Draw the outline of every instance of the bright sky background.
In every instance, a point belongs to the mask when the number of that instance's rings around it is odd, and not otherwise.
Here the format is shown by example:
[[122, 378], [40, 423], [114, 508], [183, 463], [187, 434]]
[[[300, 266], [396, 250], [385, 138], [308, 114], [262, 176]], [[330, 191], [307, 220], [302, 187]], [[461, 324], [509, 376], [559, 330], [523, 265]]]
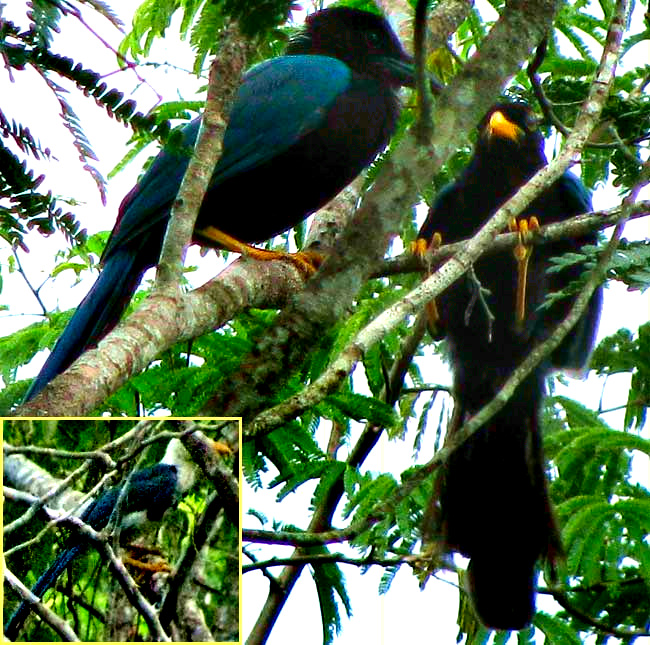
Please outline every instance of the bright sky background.
[[[456, 638], [457, 592], [453, 575], [445, 582], [430, 581], [422, 593], [408, 567], [400, 569], [388, 594], [380, 597], [377, 592], [381, 572], [377, 567], [362, 577], [356, 567], [343, 566], [354, 614], [351, 620], [343, 619], [343, 630], [336, 645], [415, 643], [454, 643]], [[112, 228], [120, 201], [135, 183], [144, 156], [110, 181], [107, 207], [102, 206], [94, 181], [82, 171], [68, 133], [53, 116], [59, 109], [51, 93], [32, 69], [15, 73], [15, 83], [10, 84], [6, 73], [0, 75], [0, 94], [6, 116], [29, 125], [34, 136], [57, 153], [57, 162], [28, 162], [38, 172], [47, 173], [44, 185], [58, 195], [75, 198], [81, 205], [74, 209], [90, 233]], [[62, 37], [57, 38], [55, 49], [70, 56], [92, 61], [92, 67], [108, 75], [104, 80], [137, 101], [142, 112], [158, 102], [153, 88], [167, 99], [194, 99], [202, 82], [169, 67], [140, 67], [137, 73], [149, 83], [142, 85], [133, 71], [118, 71], [114, 55], [103, 47], [74, 17], [62, 21]], [[99, 160], [96, 166], [105, 177], [127, 150], [129, 130], [111, 119], [93, 102], [73, 90], [68, 97], [81, 121]], [[300, 578], [269, 640], [270, 645], [295, 642], [320, 643], [320, 618], [314, 585], [306, 570]], [[620, 284], [607, 289], [599, 337], [607, 336], [623, 326], [634, 330], [650, 317], [650, 294], [627, 293]], [[0, 261], [5, 282], [0, 304], [10, 308], [0, 314], [0, 334], [6, 335], [39, 319], [39, 305], [28, 294], [19, 275], [7, 276], [6, 263], [10, 250], [0, 246]], [[383, 440], [363, 469], [399, 473], [413, 464], [413, 431], [401, 442]], [[30, 254], [21, 256], [32, 284], [41, 285], [51, 269], [56, 249], [64, 246], [60, 240], [29, 236]], [[43, 288], [41, 295], [48, 309], [76, 307], [90, 287], [88, 279], [77, 285], [73, 275], [62, 274]], [[244, 636], [248, 633], [266, 597], [267, 583], [259, 572], [244, 576]], [[155, 43], [150, 60], [158, 62], [173, 61], [176, 66], [190, 68], [192, 56], [187, 44], [176, 42], [172, 28], [166, 41]], [[595, 409], [601, 396], [602, 382], [592, 377], [584, 381], [570, 381], [568, 389], [560, 385], [557, 389]], [[311, 490], [301, 491], [282, 503], [282, 515], [277, 518], [304, 526]], [[200, 259], [195, 248], [188, 256], [188, 263], [200, 267], [190, 278], [196, 286], [216, 274], [222, 264], [213, 252]], [[430, 354], [419, 362], [430, 383], [450, 383], [449, 373], [437, 357]], [[623, 405], [627, 386], [626, 376], [610, 379], [603, 401], [604, 409]], [[244, 513], [251, 504], [273, 517], [275, 492], [257, 492], [253, 502], [248, 488], [244, 493]], [[83, 15], [114, 46], [119, 42], [119, 34], [109, 23], [88, 11]], [[594, 195], [595, 208], [613, 207], [619, 200], [612, 188], [601, 188]], [[24, 24], [24, 2], [12, 0], [11, 5], [2, 7], [3, 17]], [[647, 237], [647, 220], [630, 223], [625, 231], [629, 238]], [[113, 5], [127, 25], [136, 3], [118, 0]], [[259, 558], [283, 554], [279, 548], [254, 547], [250, 549]], [[433, 432], [429, 433], [418, 462], [427, 461], [432, 453]], [[648, 462], [637, 460], [638, 477], [648, 485]], [[622, 412], [606, 415], [606, 420], [615, 427], [621, 427]], [[24, 377], [35, 373], [45, 357], [25, 370]], [[257, 528], [257, 521], [246, 517], [244, 526]], [[633, 20], [640, 20], [643, 9], [639, 4]], [[430, 417], [432, 429], [438, 416], [435, 409]], [[355, 555], [341, 546], [331, 549]], [[350, 441], [353, 446], [359, 429]]]

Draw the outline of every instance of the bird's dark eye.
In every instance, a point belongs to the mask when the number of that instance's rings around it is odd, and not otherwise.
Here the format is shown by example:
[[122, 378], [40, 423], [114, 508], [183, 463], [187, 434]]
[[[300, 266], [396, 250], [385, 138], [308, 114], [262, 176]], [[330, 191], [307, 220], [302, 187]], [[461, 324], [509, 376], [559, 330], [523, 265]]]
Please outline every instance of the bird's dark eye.
[[539, 123], [539, 119], [537, 115], [533, 112], [526, 112], [525, 124], [526, 128], [529, 132], [533, 132], [537, 130]]
[[378, 47], [381, 43], [381, 36], [378, 32], [374, 31], [370, 31], [366, 33], [366, 40], [368, 45], [372, 47]]

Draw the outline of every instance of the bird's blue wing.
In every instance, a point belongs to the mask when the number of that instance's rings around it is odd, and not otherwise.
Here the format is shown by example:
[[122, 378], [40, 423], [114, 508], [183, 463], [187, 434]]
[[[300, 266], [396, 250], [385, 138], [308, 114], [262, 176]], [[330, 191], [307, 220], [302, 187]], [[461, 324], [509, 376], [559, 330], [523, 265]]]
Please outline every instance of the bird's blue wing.
[[210, 184], [215, 185], [238, 173], [246, 171], [268, 161], [288, 149], [306, 134], [323, 125], [328, 111], [336, 100], [349, 86], [352, 72], [341, 60], [323, 56], [285, 56], [266, 61], [251, 69], [246, 75], [236, 97], [230, 116], [228, 127], [224, 137], [223, 151]]
[[[587, 363], [593, 349], [599, 324], [603, 295], [601, 285], [594, 292], [583, 315], [552, 355], [552, 364], [556, 367], [566, 370], [577, 370], [582, 371]], [[592, 204], [591, 193], [577, 176], [567, 170], [558, 181], [566, 218], [593, 210]], [[585, 236], [575, 241], [575, 251], [584, 244], [595, 244], [598, 236], [594, 233]], [[576, 268], [574, 271], [576, 279], [582, 269]]]
[[592, 210], [592, 204], [591, 193], [577, 176], [567, 170], [558, 181], [562, 196], [568, 208], [567, 217], [573, 215], [589, 212]]
[[[246, 73], [235, 97], [223, 143], [223, 150], [208, 188], [212, 189], [230, 177], [254, 168], [287, 150], [306, 134], [322, 125], [328, 111], [338, 96], [346, 90], [351, 80], [351, 71], [342, 61], [324, 56], [286, 56], [268, 60], [254, 67]], [[163, 149], [138, 184], [123, 201], [117, 224], [105, 251], [105, 259], [118, 247], [138, 237], [168, 216], [169, 207], [175, 198], [189, 161], [200, 125], [200, 117], [184, 127], [182, 144], [173, 150]]]

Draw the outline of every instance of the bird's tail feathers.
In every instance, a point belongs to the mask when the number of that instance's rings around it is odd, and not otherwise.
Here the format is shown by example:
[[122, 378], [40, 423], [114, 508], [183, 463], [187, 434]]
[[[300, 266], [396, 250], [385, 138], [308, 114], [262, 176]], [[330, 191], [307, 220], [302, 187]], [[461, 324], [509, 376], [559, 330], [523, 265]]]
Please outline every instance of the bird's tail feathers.
[[487, 553], [480, 556], [473, 557], [469, 564], [467, 585], [473, 608], [483, 624], [489, 628], [515, 630], [522, 629], [529, 625], [535, 612], [535, 604], [534, 595], [536, 574], [535, 561], [516, 561], [508, 554]]
[[136, 289], [147, 266], [140, 266], [141, 262], [137, 253], [129, 249], [123, 249], [113, 253], [107, 261], [97, 280], [75, 312], [53, 349], [40, 372], [33, 381], [24, 398], [24, 403], [32, 399], [52, 380], [66, 369], [89, 347], [95, 344], [116, 325]]
[[[56, 581], [61, 574], [70, 563], [87, 545], [87, 542], [82, 544], [78, 544], [60, 554], [54, 562], [39, 579], [32, 589], [32, 593], [40, 599], [41, 599], [46, 592]], [[29, 614], [32, 606], [26, 601], [22, 601], [7, 623], [4, 630], [6, 638], [14, 642], [21, 631], [23, 625]]]

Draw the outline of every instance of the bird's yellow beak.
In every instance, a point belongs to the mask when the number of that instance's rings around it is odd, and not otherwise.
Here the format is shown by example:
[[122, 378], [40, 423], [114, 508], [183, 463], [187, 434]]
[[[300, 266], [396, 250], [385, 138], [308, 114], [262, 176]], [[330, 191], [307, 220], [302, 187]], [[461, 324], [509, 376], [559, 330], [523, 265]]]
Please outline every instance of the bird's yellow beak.
[[497, 110], [492, 115], [489, 120], [487, 128], [487, 133], [489, 140], [495, 136], [508, 139], [517, 142], [526, 135], [524, 131], [517, 125], [508, 119], [502, 112]]

